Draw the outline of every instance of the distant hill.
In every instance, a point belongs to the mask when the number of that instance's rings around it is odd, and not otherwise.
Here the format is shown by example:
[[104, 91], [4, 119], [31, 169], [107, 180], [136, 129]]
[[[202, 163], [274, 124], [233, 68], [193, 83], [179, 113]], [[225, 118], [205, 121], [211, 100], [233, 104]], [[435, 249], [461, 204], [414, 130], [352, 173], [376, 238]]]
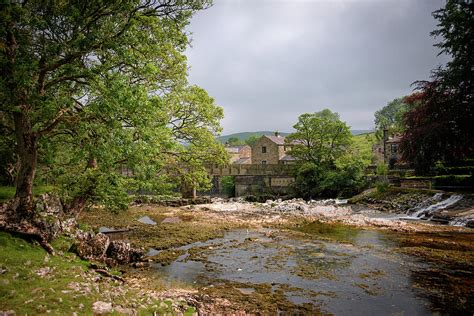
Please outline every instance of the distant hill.
[[[275, 132], [271, 131], [257, 131], [255, 132], [244, 132], [231, 134], [227, 135], [223, 135], [216, 138], [219, 142], [224, 143], [231, 137], [235, 137], [243, 141], [247, 139], [252, 136], [256, 136], [259, 137], [263, 135], [274, 135]], [[280, 132], [280, 135], [285, 136], [289, 135], [291, 133], [288, 133]]]
[[355, 135], [366, 134], [374, 132], [374, 130], [351, 130], [352, 135]]
[[[275, 132], [271, 131], [257, 131], [255, 132], [244, 132], [231, 134], [227, 135], [223, 135], [216, 138], [219, 142], [224, 143], [231, 137], [235, 137], [243, 141], [247, 139], [252, 136], [256, 136], [259, 137], [263, 135], [274, 135]], [[351, 133], [354, 135], [366, 134], [367, 133], [374, 132], [371, 130], [351, 130]], [[292, 133], [280, 132], [280, 135], [285, 136], [287, 136]]]

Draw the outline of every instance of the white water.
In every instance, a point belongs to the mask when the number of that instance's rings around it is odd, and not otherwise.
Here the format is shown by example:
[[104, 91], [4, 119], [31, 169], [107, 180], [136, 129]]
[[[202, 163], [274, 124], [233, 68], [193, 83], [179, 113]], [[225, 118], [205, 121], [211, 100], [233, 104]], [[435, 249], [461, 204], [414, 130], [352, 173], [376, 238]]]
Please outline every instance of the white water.
[[[430, 216], [433, 212], [444, 209], [456, 203], [462, 199], [462, 195], [453, 195], [448, 198], [431, 205], [414, 210], [416, 211], [405, 218], [412, 219], [418, 219], [422, 217], [423, 216]], [[439, 193], [432, 198], [435, 199], [439, 198], [438, 194], [441, 194]]]
[[462, 217], [451, 220], [448, 224], [448, 225], [453, 226], [464, 227], [466, 226], [468, 222], [472, 221], [474, 219], [471, 217]]

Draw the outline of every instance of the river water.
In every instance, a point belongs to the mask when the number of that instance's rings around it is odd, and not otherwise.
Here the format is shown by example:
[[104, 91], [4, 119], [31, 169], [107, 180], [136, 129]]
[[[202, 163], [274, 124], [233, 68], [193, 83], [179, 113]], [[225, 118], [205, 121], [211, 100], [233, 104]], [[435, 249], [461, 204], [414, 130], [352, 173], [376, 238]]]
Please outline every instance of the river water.
[[448, 304], [436, 302], [436, 308], [423, 288], [414, 283], [417, 271], [425, 271], [431, 269], [428, 264], [397, 251], [397, 242], [393, 235], [373, 230], [356, 229], [345, 226], [326, 226], [320, 223], [314, 223], [296, 230], [235, 230], [227, 232], [224, 237], [203, 242], [194, 243], [177, 249], [185, 250], [184, 254], [171, 264], [163, 266], [157, 263], [154, 267], [156, 272], [169, 288], [178, 284], [196, 287], [211, 287], [227, 283], [231, 284], [244, 295], [252, 295], [261, 284], [270, 284], [272, 291], [283, 291], [287, 300], [295, 304], [308, 303], [319, 307], [322, 312], [340, 315], [401, 315], [464, 314], [469, 315], [472, 311], [455, 308]]

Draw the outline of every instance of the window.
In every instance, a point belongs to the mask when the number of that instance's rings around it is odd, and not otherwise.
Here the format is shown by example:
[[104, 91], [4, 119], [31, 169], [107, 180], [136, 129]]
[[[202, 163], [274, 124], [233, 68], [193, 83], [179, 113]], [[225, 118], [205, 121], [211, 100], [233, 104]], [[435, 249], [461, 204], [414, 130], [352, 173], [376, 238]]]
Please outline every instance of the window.
[[266, 160], [262, 160], [261, 163], [262, 165], [266, 165], [267, 163], [267, 161]]
[[262, 153], [266, 153], [267, 151], [267, 150], [266, 146], [262, 146]]
[[396, 154], [398, 150], [398, 144], [391, 144], [391, 152], [394, 154]]

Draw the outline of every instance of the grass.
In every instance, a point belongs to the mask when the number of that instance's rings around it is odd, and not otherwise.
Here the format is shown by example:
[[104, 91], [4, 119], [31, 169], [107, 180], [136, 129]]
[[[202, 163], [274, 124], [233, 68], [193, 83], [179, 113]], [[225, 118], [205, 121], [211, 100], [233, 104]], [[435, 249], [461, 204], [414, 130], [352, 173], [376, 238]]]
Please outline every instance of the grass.
[[[15, 195], [15, 187], [9, 186], [0, 186], [0, 202], [4, 202], [14, 197]], [[37, 186], [33, 188], [33, 195], [39, 195], [53, 191], [54, 187], [52, 186]]]
[[[18, 315], [36, 315], [40, 314], [65, 315], [70, 315], [75, 312], [81, 315], [93, 315], [92, 304], [97, 301], [111, 302], [114, 307], [120, 306], [124, 308], [133, 309], [140, 315], [165, 314], [171, 314], [173, 310], [169, 301], [163, 302], [144, 295], [142, 290], [130, 287], [118, 281], [102, 277], [92, 270], [88, 269], [89, 262], [81, 260], [71, 253], [55, 256], [49, 256], [40, 246], [33, 244], [4, 232], [0, 232], [0, 311], [7, 311], [12, 310]], [[58, 250], [67, 250], [72, 243], [69, 239], [63, 237], [53, 242], [53, 246]], [[192, 314], [195, 310], [191, 307], [185, 306], [186, 314]], [[111, 315], [120, 315], [115, 310]], [[117, 271], [110, 271], [115, 274], [121, 274]]]
[[[199, 214], [190, 210], [143, 205], [138, 207], [133, 207], [121, 212], [113, 213], [105, 209], [99, 208], [82, 213], [79, 219], [80, 225], [86, 225], [94, 229], [97, 229], [102, 226], [119, 229], [122, 228], [130, 228], [131, 231], [127, 237], [134, 246], [138, 247], [142, 247], [146, 249], [153, 248], [158, 250], [181, 246], [195, 242], [208, 240], [213, 238], [222, 237], [225, 230], [236, 227], [235, 224], [224, 222], [218, 219], [206, 218]], [[158, 224], [154, 225], [143, 224], [137, 220], [143, 216], [148, 216]], [[161, 223], [166, 217], [178, 217], [181, 221], [174, 223]]]
[[361, 158], [362, 158], [365, 164], [367, 165], [371, 164], [373, 155], [372, 148], [372, 147], [377, 141], [375, 135], [375, 133], [365, 133], [367, 134], [362, 134], [354, 136], [352, 136], [353, 144]]

